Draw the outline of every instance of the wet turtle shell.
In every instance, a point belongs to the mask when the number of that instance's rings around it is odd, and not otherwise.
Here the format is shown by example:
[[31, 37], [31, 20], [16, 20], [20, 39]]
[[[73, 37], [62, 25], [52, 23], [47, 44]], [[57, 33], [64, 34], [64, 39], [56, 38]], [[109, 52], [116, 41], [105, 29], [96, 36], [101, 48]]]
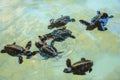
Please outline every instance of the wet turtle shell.
[[23, 53], [21, 52], [25, 49], [23, 47], [16, 45], [6, 45], [4, 48], [6, 52], [7, 53], [12, 56], [16, 56], [21, 53]]
[[70, 30], [66, 29], [57, 29], [59, 30], [55, 30], [50, 34], [56, 38], [66, 39], [68, 37], [70, 37], [68, 36], [72, 34], [72, 32]]
[[85, 72], [89, 71], [89, 73], [93, 65], [93, 62], [89, 60], [81, 60], [81, 61], [74, 63], [72, 66], [73, 73], [78, 73], [85, 74]]
[[48, 25], [48, 29], [52, 29], [56, 27], [57, 28], [62, 27], [60, 26], [64, 26], [68, 23], [64, 23], [59, 21], [59, 22]]
[[[51, 57], [53, 57], [57, 56], [58, 53], [57, 53], [56, 49], [52, 48], [54, 47], [48, 46], [44, 46], [46, 47], [42, 47], [41, 52], [42, 52], [47, 55]], [[54, 54], [55, 53], [57, 54]]]

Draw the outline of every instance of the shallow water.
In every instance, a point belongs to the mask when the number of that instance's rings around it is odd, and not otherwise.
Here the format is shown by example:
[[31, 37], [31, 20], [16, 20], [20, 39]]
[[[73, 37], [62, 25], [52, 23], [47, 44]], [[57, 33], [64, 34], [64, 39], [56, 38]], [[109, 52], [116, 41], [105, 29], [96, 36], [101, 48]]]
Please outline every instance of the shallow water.
[[[31, 50], [37, 50], [37, 49], [34, 45], [35, 42], [39, 40], [37, 36], [45, 34], [50, 32], [53, 30], [48, 30], [47, 27], [49, 25], [49, 21], [51, 18], [55, 18], [55, 19], [60, 17], [60, 15], [68, 15], [77, 20], [76, 22], [74, 23], [68, 23], [67, 26], [68, 29], [72, 30], [73, 34], [73, 35], [77, 36], [75, 40], [71, 39], [70, 38], [63, 42], [59, 43], [56, 42], [55, 45], [59, 51], [63, 51], [65, 52], [61, 55], [63, 56], [57, 60], [55, 58], [47, 60], [41, 60], [41, 58], [38, 54], [32, 58], [33, 59], [28, 60], [24, 58], [24, 63], [20, 65], [17, 63], [17, 59], [16, 57], [12, 57], [6, 54], [0, 54], [0, 80], [120, 80], [120, 68], [119, 70], [120, 64], [120, 30], [120, 25], [119, 27], [120, 21], [120, 0], [86, 0], [65, 0], [67, 1], [61, 0], [9, 0], [0, 0], [0, 49], [2, 49], [4, 45], [9, 44], [15, 42], [20, 45], [25, 46], [28, 41], [31, 40], [33, 44]], [[96, 29], [92, 31], [87, 31], [85, 30], [85, 26], [79, 23], [78, 20], [81, 19], [88, 20], [89, 22], [92, 16], [96, 15], [96, 10], [100, 10], [104, 12], [106, 12], [115, 16], [113, 19], [110, 19], [106, 27], [108, 27], [108, 30], [103, 32], [99, 31]], [[81, 59], [83, 57], [94, 61], [93, 71], [91, 73], [87, 73], [87, 75], [83, 76], [63, 73], [63, 69], [66, 67], [65, 62], [67, 58], [71, 59], [73, 63]]]

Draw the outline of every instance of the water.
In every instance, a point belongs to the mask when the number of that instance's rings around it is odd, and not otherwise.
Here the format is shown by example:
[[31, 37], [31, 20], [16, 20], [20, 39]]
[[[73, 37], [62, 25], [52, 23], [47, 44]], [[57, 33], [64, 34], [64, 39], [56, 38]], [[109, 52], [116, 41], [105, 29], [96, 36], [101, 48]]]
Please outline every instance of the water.
[[[0, 80], [120, 80], [119, 73], [120, 75], [120, 68], [119, 70], [120, 64], [120, 34], [120, 26], [119, 28], [120, 20], [120, 4], [119, 6], [120, 1], [118, 0], [85, 0], [66, 0], [68, 1], [60, 0], [21, 0], [0, 0], [0, 49], [2, 49], [4, 45], [8, 44], [15, 42], [20, 45], [25, 46], [28, 41], [31, 40], [33, 44], [31, 50], [37, 50], [37, 49], [34, 45], [35, 42], [39, 40], [37, 36], [45, 34], [50, 32], [53, 30], [48, 30], [47, 27], [49, 24], [49, 20], [52, 18], [57, 18], [61, 16], [59, 15], [68, 15], [76, 19], [77, 21], [74, 23], [69, 23], [67, 26], [68, 29], [72, 30], [73, 34], [73, 35], [77, 36], [75, 40], [71, 39], [70, 38], [65, 41], [61, 43], [55, 43], [55, 45], [59, 51], [64, 51], [61, 58], [57, 60], [56, 59], [42, 60], [38, 54], [32, 58], [33, 59], [28, 60], [24, 58], [24, 63], [20, 65], [17, 63], [17, 59], [16, 57], [12, 57], [6, 54], [0, 54]], [[95, 14], [96, 16], [96, 10], [100, 10], [104, 12], [106, 12], [115, 16], [115, 17], [108, 22], [107, 26], [109, 30], [108, 30], [104, 32], [99, 31], [96, 29], [92, 31], [87, 31], [85, 30], [85, 26], [79, 23], [78, 20], [80, 19], [88, 20], [89, 21]], [[83, 76], [63, 73], [63, 69], [66, 67], [65, 62], [67, 58], [71, 59], [73, 63], [81, 59], [81, 57], [84, 57], [88, 59], [93, 60], [94, 64], [92, 73], [87, 73], [87, 75]]]

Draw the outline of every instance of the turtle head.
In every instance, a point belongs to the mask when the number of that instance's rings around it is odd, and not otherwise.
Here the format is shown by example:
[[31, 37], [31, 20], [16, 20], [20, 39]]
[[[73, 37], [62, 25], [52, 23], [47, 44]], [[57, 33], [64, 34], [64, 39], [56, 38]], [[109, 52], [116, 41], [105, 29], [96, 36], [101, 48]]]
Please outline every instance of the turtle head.
[[70, 67], [66, 68], [62, 71], [65, 73], [71, 73], [72, 72], [72, 68]]
[[107, 13], [103, 13], [101, 17], [102, 18], [108, 18], [108, 14]]

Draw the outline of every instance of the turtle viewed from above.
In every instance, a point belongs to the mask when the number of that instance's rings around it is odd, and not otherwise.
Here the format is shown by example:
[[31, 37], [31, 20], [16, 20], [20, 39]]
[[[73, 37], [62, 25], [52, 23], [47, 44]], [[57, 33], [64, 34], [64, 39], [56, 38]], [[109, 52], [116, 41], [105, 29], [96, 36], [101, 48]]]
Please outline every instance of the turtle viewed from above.
[[54, 42], [61, 42], [65, 40], [70, 37], [70, 38], [75, 39], [75, 37], [76, 36], [72, 35], [72, 31], [68, 30], [70, 29], [62, 28], [64, 29], [58, 29], [53, 31], [53, 32], [46, 34], [42, 36], [39, 36], [40, 39], [44, 42], [47, 40], [52, 39], [51, 44], [52, 47], [54, 44]]
[[50, 22], [50, 26], [49, 24], [48, 29], [58, 28], [65, 27], [65, 25], [69, 22], [75, 22], [75, 19], [74, 18], [70, 18], [70, 16], [65, 16], [61, 15], [61, 18], [59, 18], [55, 20], [56, 19], [51, 19]]
[[23, 63], [23, 57], [21, 56], [26, 56], [27, 59], [29, 59], [36, 54], [37, 54], [38, 51], [33, 51], [33, 52], [29, 50], [31, 47], [32, 43], [30, 40], [26, 45], [26, 47], [24, 48], [18, 45], [17, 46], [15, 41], [13, 44], [8, 44], [3, 47], [5, 48], [1, 50], [1, 53], [5, 53], [9, 54], [9, 55], [14, 57], [18, 57], [18, 63], [21, 64]]
[[109, 17], [108, 13], [97, 11], [97, 15], [96, 16], [92, 18], [90, 23], [84, 20], [79, 20], [79, 22], [87, 26], [86, 30], [94, 30], [96, 28], [100, 31], [106, 31], [107, 29], [107, 27], [105, 27], [108, 22], [108, 20], [114, 17], [115, 16], [111, 15]]
[[40, 41], [35, 43], [35, 46], [39, 49], [40, 57], [41, 55], [44, 59], [45, 60], [49, 58], [53, 58], [59, 56], [57, 55], [64, 52], [58, 52], [56, 48], [53, 46], [51, 46], [46, 43], [42, 41], [41, 42], [41, 37], [40, 40]]
[[86, 60], [85, 58], [81, 58], [81, 61], [79, 61], [73, 64], [72, 66], [71, 61], [72, 60], [68, 59], [66, 61], [67, 68], [65, 68], [63, 72], [67, 73], [71, 73], [79, 75], [85, 75], [87, 71], [91, 72], [92, 70], [93, 62], [90, 60]]

